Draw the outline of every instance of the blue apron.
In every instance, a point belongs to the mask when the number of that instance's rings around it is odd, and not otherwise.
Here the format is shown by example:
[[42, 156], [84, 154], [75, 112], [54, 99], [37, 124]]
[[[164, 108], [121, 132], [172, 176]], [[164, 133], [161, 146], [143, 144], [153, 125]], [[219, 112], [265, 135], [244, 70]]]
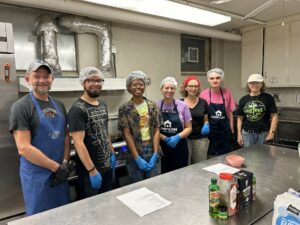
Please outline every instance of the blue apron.
[[[161, 173], [165, 173], [184, 167], [188, 165], [188, 146], [187, 139], [185, 138], [180, 140], [175, 148], [171, 148], [166, 144], [162, 141], [159, 141], [164, 155], [161, 160]], [[160, 109], [163, 121], [163, 125], [160, 128], [160, 132], [164, 135], [168, 137], [175, 135], [181, 132], [183, 128], [179, 115], [175, 101], [173, 101], [174, 105], [174, 109], [171, 111], [163, 111], [162, 108], [164, 102], [163, 100]]]
[[[26, 214], [31, 215], [69, 203], [70, 201], [69, 189], [67, 181], [54, 187], [50, 187], [50, 177], [52, 173], [50, 170], [31, 163], [25, 158], [21, 156], [20, 159], [20, 176], [22, 185]], [[37, 148], [51, 159], [59, 163], [63, 162], [64, 151], [65, 129], [65, 118], [53, 100], [49, 96], [49, 99], [57, 112], [57, 116], [52, 118], [44, 116], [44, 115], [35, 97], [30, 93], [31, 98], [38, 113], [40, 121], [40, 124], [35, 135], [32, 139], [31, 144]]]
[[220, 155], [228, 153], [231, 149], [231, 130], [229, 121], [225, 108], [225, 100], [221, 89], [220, 87], [220, 92], [222, 97], [223, 103], [221, 104], [216, 104], [211, 102], [211, 90], [209, 90], [209, 93], [210, 103], [208, 107], [208, 118], [210, 126], [210, 132], [208, 136], [208, 137], [210, 141], [208, 150], [208, 154], [211, 155]]

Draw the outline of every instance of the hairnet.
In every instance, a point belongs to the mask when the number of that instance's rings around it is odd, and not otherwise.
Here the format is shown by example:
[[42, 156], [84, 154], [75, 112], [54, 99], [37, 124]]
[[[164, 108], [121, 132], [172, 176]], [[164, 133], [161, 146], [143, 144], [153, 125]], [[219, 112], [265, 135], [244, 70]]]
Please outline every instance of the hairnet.
[[199, 87], [201, 87], [201, 83], [199, 79], [197, 77], [193, 76], [190, 76], [186, 77], [186, 78], [183, 82], [184, 87], [186, 87], [188, 83], [192, 80], [198, 81], [197, 82]]
[[84, 81], [90, 77], [93, 76], [97, 76], [101, 78], [102, 79], [104, 79], [104, 75], [103, 74], [98, 68], [94, 67], [87, 67], [83, 68], [80, 72], [79, 79], [79, 82], [82, 86], [84, 82]]
[[147, 85], [149, 84], [148, 77], [143, 71], [133, 71], [127, 76], [126, 83], [127, 91], [132, 81], [139, 79], [140, 79], [145, 83], [143, 84]]
[[224, 79], [224, 71], [222, 69], [218, 68], [216, 68], [209, 70], [207, 73], [207, 78], [210, 78], [212, 73], [216, 73], [219, 74], [222, 80]]
[[160, 87], [161, 88], [167, 83], [169, 83], [175, 86], [176, 89], [177, 87], [177, 82], [174, 77], [168, 77], [164, 78], [161, 82]]

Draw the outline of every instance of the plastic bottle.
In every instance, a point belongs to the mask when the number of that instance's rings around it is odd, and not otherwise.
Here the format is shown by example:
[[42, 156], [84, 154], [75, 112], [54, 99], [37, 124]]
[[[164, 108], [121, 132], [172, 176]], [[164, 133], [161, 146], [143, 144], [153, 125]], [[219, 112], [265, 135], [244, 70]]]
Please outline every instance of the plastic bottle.
[[211, 178], [211, 184], [209, 186], [209, 215], [213, 217], [218, 217], [218, 213], [219, 209], [218, 210], [219, 204], [219, 191], [220, 189], [218, 185], [217, 184], [217, 179], [215, 178]]
[[237, 205], [237, 186], [234, 180], [233, 179], [233, 175], [229, 173], [221, 173], [219, 174], [220, 180], [220, 205], [223, 206], [227, 206], [228, 216], [231, 216], [235, 214], [236, 213]]
[[256, 178], [253, 174], [252, 184], [252, 188], [253, 200], [257, 199], [256, 198]]

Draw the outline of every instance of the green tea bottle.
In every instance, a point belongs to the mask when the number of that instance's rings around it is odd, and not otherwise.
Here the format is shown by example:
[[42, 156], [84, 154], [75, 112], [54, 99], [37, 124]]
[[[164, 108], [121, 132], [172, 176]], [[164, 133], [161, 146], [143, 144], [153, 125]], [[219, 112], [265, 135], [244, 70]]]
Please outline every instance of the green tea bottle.
[[256, 198], [256, 178], [253, 174], [252, 184], [252, 188], [253, 200], [257, 199]]
[[218, 185], [217, 184], [217, 179], [215, 178], [211, 178], [211, 184], [209, 186], [209, 212], [210, 216], [214, 217], [218, 217], [218, 213], [220, 201], [219, 190], [220, 189]]

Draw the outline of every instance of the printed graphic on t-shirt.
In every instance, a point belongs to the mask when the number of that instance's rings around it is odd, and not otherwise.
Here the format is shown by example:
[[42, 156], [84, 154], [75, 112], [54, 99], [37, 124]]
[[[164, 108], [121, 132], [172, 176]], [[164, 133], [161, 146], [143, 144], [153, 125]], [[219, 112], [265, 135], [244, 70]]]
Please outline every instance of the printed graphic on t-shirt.
[[142, 138], [142, 140], [148, 140], [150, 139], [149, 124], [149, 118], [148, 107], [146, 103], [146, 102], [141, 103], [143, 104], [135, 105], [135, 106], [137, 110], [140, 117], [140, 130]]
[[53, 118], [57, 116], [57, 111], [55, 109], [51, 108], [46, 108], [42, 110], [44, 114], [45, 117], [49, 117]]
[[261, 101], [255, 100], [257, 101], [251, 101], [246, 104], [243, 109], [244, 112], [246, 116], [249, 121], [257, 121], [261, 119], [264, 115], [266, 110], [265, 106]]

